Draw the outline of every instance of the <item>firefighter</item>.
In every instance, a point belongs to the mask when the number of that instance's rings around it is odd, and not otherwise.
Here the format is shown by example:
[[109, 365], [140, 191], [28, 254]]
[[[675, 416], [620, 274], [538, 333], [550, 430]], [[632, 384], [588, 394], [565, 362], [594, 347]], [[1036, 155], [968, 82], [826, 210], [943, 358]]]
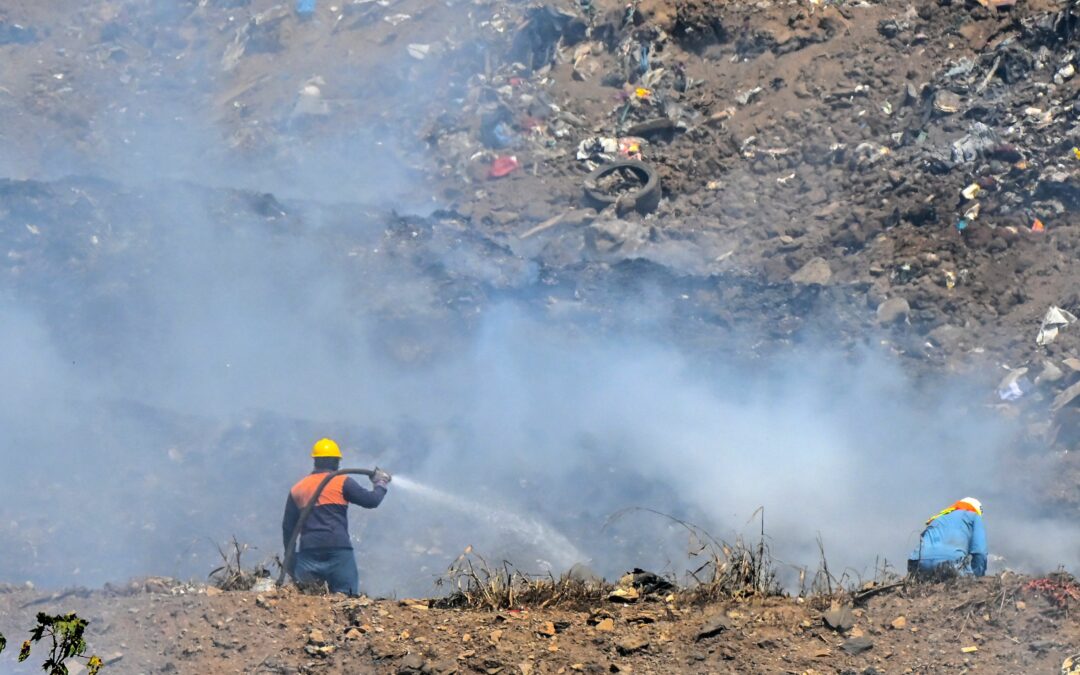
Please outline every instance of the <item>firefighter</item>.
[[978, 499], [966, 497], [933, 516], [927, 521], [918, 546], [909, 557], [908, 566], [909, 574], [925, 577], [959, 575], [964, 576], [983, 576], [986, 571], [988, 550], [982, 515], [982, 504]]
[[[377, 468], [371, 477], [372, 489], [365, 489], [350, 477], [343, 475], [332, 478], [323, 489], [316, 504], [307, 518], [299, 537], [300, 545], [290, 572], [299, 583], [325, 582], [331, 592], [358, 595], [358, 574], [349, 534], [347, 513], [348, 505], [353, 504], [369, 509], [377, 507], [386, 495], [391, 475]], [[310, 501], [316, 489], [326, 475], [339, 469], [342, 455], [337, 443], [330, 439], [324, 438], [315, 443], [312, 450], [314, 465], [313, 471], [293, 486], [287, 499], [282, 525], [283, 540], [287, 547], [302, 510]]]

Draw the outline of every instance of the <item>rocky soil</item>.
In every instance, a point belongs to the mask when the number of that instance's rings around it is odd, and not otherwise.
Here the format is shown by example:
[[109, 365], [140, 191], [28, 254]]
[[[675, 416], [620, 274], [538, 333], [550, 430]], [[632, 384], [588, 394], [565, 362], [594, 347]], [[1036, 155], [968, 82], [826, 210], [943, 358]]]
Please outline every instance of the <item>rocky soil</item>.
[[74, 611], [90, 619], [89, 644], [107, 663], [105, 673], [475, 673], [528, 675], [532, 673], [841, 673], [845, 674], [975, 672], [998, 673], [1053, 673], [1075, 649], [1080, 632], [1074, 618], [1044, 592], [1029, 589], [1030, 580], [1007, 575], [1003, 578], [893, 591], [872, 597], [855, 606], [779, 598], [688, 607], [654, 595], [631, 604], [608, 602], [580, 609], [522, 608], [495, 612], [436, 608], [428, 601], [306, 596], [293, 590], [261, 593], [217, 591], [150, 579], [122, 588], [56, 597], [24, 589], [0, 593], [0, 627], [14, 643], [37, 611]]

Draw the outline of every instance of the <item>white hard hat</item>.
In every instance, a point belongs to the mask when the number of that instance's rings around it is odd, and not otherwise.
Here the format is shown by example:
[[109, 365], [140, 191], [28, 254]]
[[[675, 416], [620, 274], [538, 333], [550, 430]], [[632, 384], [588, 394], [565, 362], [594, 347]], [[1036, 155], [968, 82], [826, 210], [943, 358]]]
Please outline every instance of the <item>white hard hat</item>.
[[976, 511], [981, 516], [983, 509], [981, 501], [975, 498], [971, 497], [966, 497], [959, 501], [970, 504]]

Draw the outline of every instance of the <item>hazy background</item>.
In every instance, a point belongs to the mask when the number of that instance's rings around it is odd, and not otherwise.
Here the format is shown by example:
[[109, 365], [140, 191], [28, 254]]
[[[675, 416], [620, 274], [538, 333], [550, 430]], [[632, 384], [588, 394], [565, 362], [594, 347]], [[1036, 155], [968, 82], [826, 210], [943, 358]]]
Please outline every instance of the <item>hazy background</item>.
[[[869, 576], [882, 558], [901, 569], [925, 518], [963, 496], [977, 496], [985, 503], [993, 568], [1045, 569], [1076, 562], [1076, 527], [1040, 511], [1037, 496], [1013, 474], [1015, 429], [985, 406], [985, 393], [957, 380], [913, 380], [868, 338], [864, 349], [840, 350], [826, 336], [756, 360], [729, 362], [679, 339], [679, 299], [647, 282], [621, 292], [615, 281], [605, 288], [603, 309], [545, 302], [536, 264], [484, 246], [444, 227], [392, 232], [384, 209], [425, 213], [438, 203], [395, 150], [393, 121], [313, 132], [288, 126], [293, 101], [283, 101], [277, 123], [290, 142], [279, 163], [220, 161], [224, 131], [198, 103], [219, 58], [193, 59], [165, 86], [176, 106], [160, 109], [138, 97], [139, 122], [115, 114], [127, 93], [101, 81], [112, 102], [90, 116], [108, 151], [89, 158], [59, 152], [36, 168], [0, 145], [0, 165], [20, 177], [93, 173], [116, 183], [77, 180], [38, 187], [5, 184], [0, 192], [4, 262], [0, 296], [0, 533], [0, 580], [64, 587], [152, 574], [201, 578], [218, 564], [214, 545], [233, 536], [257, 548], [246, 560], [257, 562], [280, 552], [280, 520], [288, 488], [310, 469], [310, 445], [330, 435], [346, 449], [345, 467], [382, 466], [454, 496], [456, 504], [394, 486], [378, 511], [350, 513], [364, 591], [380, 595], [430, 593], [432, 580], [469, 544], [491, 560], [509, 559], [526, 571], [562, 570], [581, 560], [609, 578], [635, 565], [680, 575], [687, 567], [685, 532], [663, 518], [638, 512], [607, 522], [624, 507], [647, 507], [693, 521], [721, 538], [757, 537], [759, 506], [774, 555], [789, 566], [817, 567], [819, 535], [832, 568]], [[418, 107], [436, 70], [406, 78], [391, 68], [381, 86], [414, 87]], [[248, 187], [276, 193], [281, 202], [257, 202], [257, 195], [204, 188]], [[326, 89], [361, 86], [338, 68]], [[401, 116], [397, 137], [413, 135], [419, 120]], [[151, 17], [165, 5], [130, 3]], [[762, 337], [749, 329], [737, 339], [751, 345]], [[298, 90], [310, 73], [291, 75]]]

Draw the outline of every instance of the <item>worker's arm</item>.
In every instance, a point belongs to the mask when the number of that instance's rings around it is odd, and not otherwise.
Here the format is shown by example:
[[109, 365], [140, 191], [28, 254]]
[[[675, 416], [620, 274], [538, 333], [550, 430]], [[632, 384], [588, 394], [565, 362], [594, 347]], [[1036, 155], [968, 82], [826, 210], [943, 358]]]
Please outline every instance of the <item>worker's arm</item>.
[[300, 510], [295, 503], [290, 494], [287, 498], [282, 524], [283, 546], [288, 554], [287, 548], [294, 529], [299, 518]]
[[387, 490], [385, 486], [376, 486], [370, 490], [363, 488], [355, 481], [351, 478], [346, 478], [343, 487], [343, 495], [348, 502], [366, 508], [375, 508], [380, 504], [386, 494]]
[[982, 517], [977, 515], [974, 519], [970, 549], [971, 562], [972, 570], [975, 576], [984, 576], [986, 571], [988, 551], [985, 531]]

